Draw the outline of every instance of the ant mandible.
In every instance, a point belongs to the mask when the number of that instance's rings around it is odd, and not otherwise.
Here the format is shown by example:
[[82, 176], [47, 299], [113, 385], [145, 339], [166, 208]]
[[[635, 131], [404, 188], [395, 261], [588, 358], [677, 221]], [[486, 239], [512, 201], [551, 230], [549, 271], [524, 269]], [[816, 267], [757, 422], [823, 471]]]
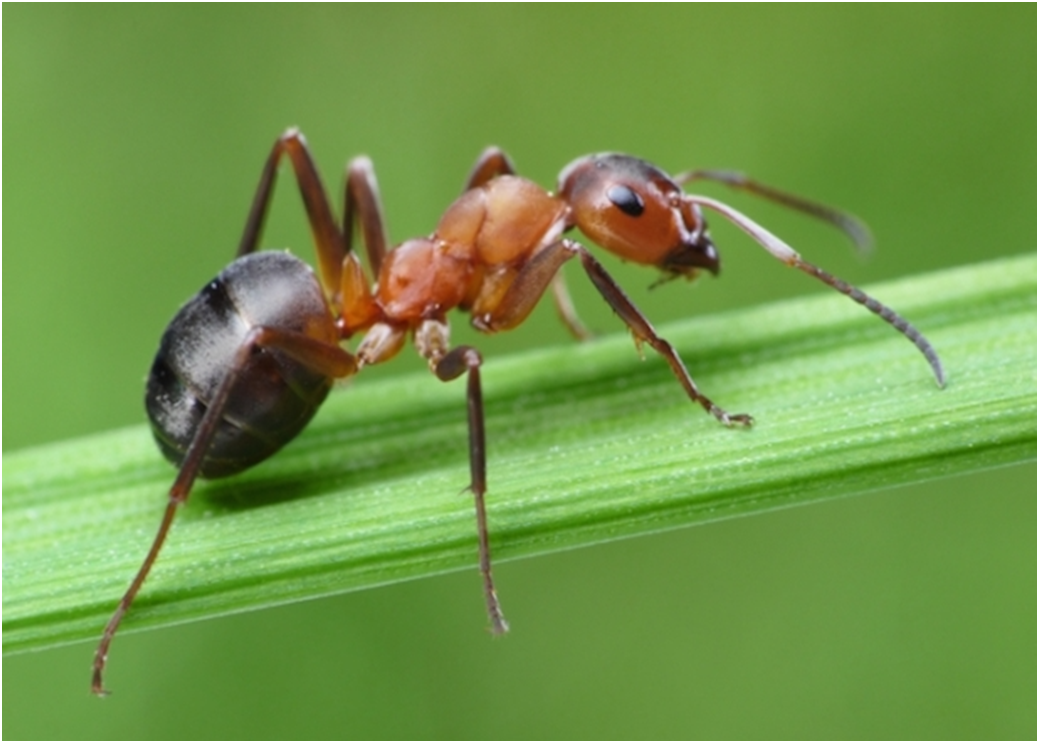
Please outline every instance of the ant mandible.
[[[389, 252], [379, 192], [370, 160], [356, 157], [347, 167], [342, 229], [336, 222], [324, 188], [302, 134], [291, 128], [277, 140], [265, 164], [238, 251], [238, 257], [180, 309], [164, 333], [147, 383], [146, 406], [156, 440], [164, 455], [179, 468], [154, 543], [105, 629], [93, 662], [92, 692], [105, 695], [102, 677], [111, 640], [158, 556], [179, 506], [186, 501], [196, 478], [235, 475], [270, 456], [304, 429], [335, 381], [396, 356], [410, 334], [418, 351], [441, 382], [467, 375], [470, 487], [475, 499], [481, 576], [492, 631], [499, 635], [508, 629], [493, 583], [485, 505], [486, 453], [479, 351], [469, 346], [451, 346], [446, 313], [456, 308], [470, 312], [473, 326], [489, 334], [521, 325], [549, 287], [564, 325], [578, 338], [588, 335], [574, 312], [559, 268], [575, 257], [599, 293], [629, 329], [638, 345], [646, 343], [664, 358], [689, 397], [725, 425], [751, 425], [750, 415], [727, 413], [699, 390], [674, 348], [662, 338], [595, 257], [580, 243], [562, 236], [576, 226], [590, 240], [623, 259], [661, 269], [667, 278], [692, 278], [704, 270], [717, 275], [720, 263], [701, 209], [718, 211], [781, 261], [809, 274], [871, 310], [909, 339], [925, 356], [940, 387], [945, 377], [935, 349], [909, 322], [875, 299], [802, 259], [791, 247], [741, 213], [711, 198], [683, 193], [681, 184], [708, 179], [759, 195], [834, 224], [860, 243], [869, 235], [855, 218], [727, 171], [691, 171], [673, 178], [645, 161], [621, 154], [600, 154], [577, 159], [562, 170], [556, 195], [515, 174], [505, 153], [490, 147], [478, 158], [461, 197], [448, 207], [431, 236], [408, 240]], [[281, 157], [292, 163], [316, 246], [319, 279], [304, 262], [284, 252], [256, 252]], [[375, 282], [372, 287], [351, 244], [358, 222]], [[340, 342], [363, 333], [355, 353], [343, 349]]]

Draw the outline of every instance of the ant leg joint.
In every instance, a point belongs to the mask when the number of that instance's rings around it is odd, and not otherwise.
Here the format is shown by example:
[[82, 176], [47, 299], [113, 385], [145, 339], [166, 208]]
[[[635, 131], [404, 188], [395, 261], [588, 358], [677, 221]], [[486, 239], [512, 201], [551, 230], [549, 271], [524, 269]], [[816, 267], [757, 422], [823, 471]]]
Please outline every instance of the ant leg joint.
[[459, 346], [443, 357], [437, 363], [434, 372], [441, 381], [451, 381], [472, 370], [478, 369], [482, 363], [482, 358], [480, 354], [475, 348], [468, 346]]

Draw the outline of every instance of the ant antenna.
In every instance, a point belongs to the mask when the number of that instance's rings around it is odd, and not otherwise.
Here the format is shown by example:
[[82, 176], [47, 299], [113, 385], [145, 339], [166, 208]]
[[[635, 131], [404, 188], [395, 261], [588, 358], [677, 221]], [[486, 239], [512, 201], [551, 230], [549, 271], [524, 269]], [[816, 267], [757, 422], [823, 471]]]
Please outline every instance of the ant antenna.
[[939, 387], [945, 387], [945, 374], [935, 349], [911, 323], [890, 308], [864, 292], [803, 259], [792, 247], [742, 213], [723, 203], [707, 197], [696, 195], [686, 195], [685, 199], [689, 204], [700, 205], [716, 211], [745, 232], [777, 259], [810, 275], [865, 307], [897, 330], [918, 348], [929, 363]]

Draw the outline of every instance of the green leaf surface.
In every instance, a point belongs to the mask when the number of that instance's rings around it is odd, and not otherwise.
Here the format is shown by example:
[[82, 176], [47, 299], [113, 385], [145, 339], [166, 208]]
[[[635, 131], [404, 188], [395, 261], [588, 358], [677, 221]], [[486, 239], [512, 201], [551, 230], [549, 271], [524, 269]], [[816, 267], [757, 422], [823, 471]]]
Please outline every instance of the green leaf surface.
[[[950, 383], [939, 391], [922, 357], [890, 328], [842, 296], [830, 293], [664, 326], [659, 331], [676, 346], [702, 389], [730, 412], [751, 412], [757, 421], [752, 430], [728, 430], [690, 403], [663, 362], [650, 349], [642, 362], [625, 335], [487, 361], [484, 372], [489, 454], [489, 515], [495, 559], [499, 561], [1036, 459], [1036, 257], [1032, 255], [951, 270], [867, 288], [922, 329], [941, 354]], [[308, 430], [273, 459], [236, 478], [197, 485], [122, 630], [128, 632], [466, 568], [473, 571], [473, 592], [478, 592], [475, 527], [468, 478], [464, 383], [441, 384], [428, 373], [370, 382], [362, 375], [331, 396]], [[3, 646], [5, 654], [98, 637], [153, 538], [174, 473], [156, 451], [146, 426], [126, 429], [4, 456]], [[499, 585], [507, 614], [510, 588]]]

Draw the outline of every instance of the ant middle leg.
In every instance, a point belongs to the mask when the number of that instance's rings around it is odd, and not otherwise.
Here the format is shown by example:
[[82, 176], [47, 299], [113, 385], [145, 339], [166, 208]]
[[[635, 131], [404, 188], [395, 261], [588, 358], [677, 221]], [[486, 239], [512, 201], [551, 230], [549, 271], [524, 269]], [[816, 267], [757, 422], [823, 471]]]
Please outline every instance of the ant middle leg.
[[349, 255], [352, 251], [352, 244], [356, 221], [359, 225], [369, 261], [369, 265], [373, 276], [378, 277], [387, 248], [388, 238], [378, 185], [371, 160], [365, 156], [359, 156], [350, 161], [346, 170], [343, 216], [343, 241], [345, 253]]
[[448, 351], [449, 326], [442, 320], [425, 320], [415, 332], [416, 344], [421, 355], [427, 359], [433, 372], [442, 381], [451, 381], [467, 373], [467, 410], [469, 437], [470, 481], [469, 490], [474, 494], [479, 544], [479, 562], [491, 632], [497, 635], [506, 633], [509, 627], [503, 613], [493, 580], [485, 497], [487, 488], [486, 441], [480, 370], [482, 358], [477, 350], [469, 346], [460, 346]]
[[316, 248], [322, 282], [328, 291], [334, 293], [340, 289], [343, 261], [351, 253], [355, 220], [359, 222], [372, 272], [376, 277], [387, 249], [386, 227], [377, 182], [370, 159], [363, 156], [355, 158], [348, 164], [346, 171], [342, 232], [337, 224], [315, 163], [302, 133], [293, 127], [281, 135], [275, 143], [265, 163], [238, 250], [239, 256], [256, 251], [272, 195], [278, 166], [283, 156], [287, 156], [292, 164], [304, 204]]

